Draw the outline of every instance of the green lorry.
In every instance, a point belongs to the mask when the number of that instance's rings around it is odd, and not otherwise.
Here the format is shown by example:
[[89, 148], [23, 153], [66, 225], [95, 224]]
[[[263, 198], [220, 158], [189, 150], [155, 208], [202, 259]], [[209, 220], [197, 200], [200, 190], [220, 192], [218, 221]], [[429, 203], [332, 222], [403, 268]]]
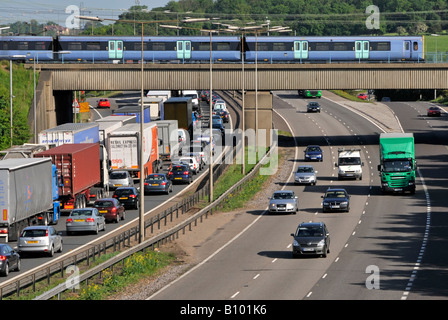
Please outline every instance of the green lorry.
[[389, 192], [400, 192], [409, 191], [414, 195], [416, 188], [415, 182], [416, 172], [416, 165], [415, 156], [414, 137], [412, 133], [381, 133], [379, 141], [380, 161], [378, 168], [380, 172], [381, 184], [382, 193]]

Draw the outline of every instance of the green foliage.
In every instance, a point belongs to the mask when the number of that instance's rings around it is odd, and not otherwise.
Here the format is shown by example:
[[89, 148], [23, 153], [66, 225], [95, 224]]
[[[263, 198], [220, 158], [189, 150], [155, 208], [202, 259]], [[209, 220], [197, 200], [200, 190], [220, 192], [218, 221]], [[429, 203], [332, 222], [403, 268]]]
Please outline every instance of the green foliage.
[[[32, 104], [33, 98], [33, 71], [24, 69], [23, 66], [13, 62], [13, 145], [19, 145], [28, 142], [31, 136], [30, 129], [28, 122], [28, 117], [29, 109]], [[9, 61], [2, 61], [0, 64], [0, 148], [3, 149], [9, 147], [11, 143], [10, 138], [10, 82]]]

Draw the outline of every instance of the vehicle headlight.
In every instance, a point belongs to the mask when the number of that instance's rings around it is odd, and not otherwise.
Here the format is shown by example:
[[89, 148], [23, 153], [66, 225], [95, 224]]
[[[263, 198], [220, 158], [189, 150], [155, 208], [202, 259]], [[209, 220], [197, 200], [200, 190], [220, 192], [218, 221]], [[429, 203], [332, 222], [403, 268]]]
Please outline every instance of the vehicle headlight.
[[275, 203], [271, 203], [270, 206], [270, 207], [275, 208], [276, 204], [275, 206]]
[[343, 169], [339, 168], [338, 172], [341, 174], [343, 174], [345, 171]]
[[299, 246], [299, 245], [298, 241], [294, 239], [293, 244], [293, 246]]
[[329, 203], [327, 202], [323, 202], [323, 206], [329, 206]]
[[323, 239], [320, 241], [319, 242], [317, 245], [317, 246], [321, 247], [325, 245], [325, 240]]
[[348, 202], [346, 201], [342, 202], [341, 201], [341, 205], [348, 205]]
[[293, 204], [289, 203], [287, 203], [286, 206], [288, 209], [291, 209], [295, 206]]

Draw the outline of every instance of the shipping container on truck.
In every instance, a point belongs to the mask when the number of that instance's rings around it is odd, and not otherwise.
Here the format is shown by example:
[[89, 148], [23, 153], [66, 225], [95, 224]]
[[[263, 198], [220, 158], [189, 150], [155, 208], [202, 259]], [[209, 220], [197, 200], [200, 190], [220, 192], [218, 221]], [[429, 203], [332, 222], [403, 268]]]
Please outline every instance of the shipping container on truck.
[[0, 157], [2, 160], [20, 158], [32, 158], [35, 153], [38, 153], [49, 149], [55, 145], [42, 144], [38, 144], [24, 143], [26, 144], [13, 146], [7, 149], [0, 151]]
[[159, 156], [162, 158], [160, 159], [169, 161], [177, 155], [179, 151], [179, 147], [178, 128], [177, 120], [159, 120], [154, 122], [158, 123], [157, 124], [158, 138], [160, 142], [159, 149]]
[[[129, 171], [134, 178], [140, 178], [140, 151], [141, 127], [139, 123], [137, 124], [128, 124], [110, 133], [109, 138], [109, 148], [108, 148], [111, 165], [111, 170], [124, 170]], [[143, 165], [145, 178], [148, 174], [157, 172], [159, 165], [157, 126], [158, 125], [154, 122], [143, 124], [143, 155], [144, 161]]]
[[96, 123], [105, 122], [121, 122], [123, 126], [124, 125], [130, 123], [136, 123], [136, 116], [134, 115], [112, 115], [104, 117], [95, 120]]
[[[144, 107], [149, 107], [150, 111], [149, 110], [150, 117], [150, 121], [154, 121], [159, 120], [163, 118], [163, 100], [162, 98], [152, 97], [144, 97], [143, 99]], [[140, 109], [140, 98], [138, 102], [138, 106]]]
[[193, 135], [193, 118], [192, 99], [189, 97], [172, 97], [164, 102], [163, 108], [164, 110], [164, 120], [178, 120], [178, 128], [186, 130], [190, 135], [191, 138]]
[[[79, 144], [65, 144], [34, 155], [37, 157], [50, 157], [53, 163], [56, 167], [60, 175], [59, 198], [63, 210], [71, 210], [75, 208], [79, 208], [86, 207], [91, 197], [91, 193], [101, 191], [101, 187], [94, 187], [102, 184], [101, 178], [100, 159], [100, 147], [99, 143], [83, 143]], [[98, 197], [101, 195], [95, 195]]]
[[0, 161], [0, 237], [6, 241], [17, 241], [18, 237], [23, 229], [29, 225], [42, 224], [57, 224], [60, 217], [60, 205], [58, 199], [58, 176], [56, 168], [49, 158], [14, 158]]
[[95, 143], [99, 142], [99, 129], [97, 123], [92, 122], [90, 123], [68, 123], [64, 124], [51, 128], [41, 131], [38, 135], [38, 144], [53, 144], [57, 146], [68, 143], [70, 144], [83, 143]]
[[[140, 105], [125, 105], [113, 111], [113, 115], [135, 115], [136, 117], [136, 122], [140, 124], [141, 118], [141, 109]], [[147, 123], [151, 121], [150, 111], [152, 106], [148, 105], [144, 105], [143, 112], [143, 117], [144, 123]]]

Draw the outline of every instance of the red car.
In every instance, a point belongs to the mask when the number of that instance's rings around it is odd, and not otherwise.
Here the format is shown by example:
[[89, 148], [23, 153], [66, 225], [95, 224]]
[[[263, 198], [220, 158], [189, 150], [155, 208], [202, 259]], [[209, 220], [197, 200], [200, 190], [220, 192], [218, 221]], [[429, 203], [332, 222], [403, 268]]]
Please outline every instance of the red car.
[[440, 118], [441, 114], [441, 110], [440, 108], [436, 106], [431, 106], [433, 107], [429, 107], [427, 111], [427, 116], [439, 116]]
[[364, 93], [361, 93], [357, 95], [357, 98], [364, 100], [367, 100], [368, 99], [368, 95]]
[[99, 100], [97, 106], [99, 108], [110, 108], [110, 101], [108, 99], [104, 98], [103, 98]]
[[113, 221], [117, 223], [121, 220], [125, 220], [125, 208], [117, 199], [113, 198], [105, 198], [94, 201], [93, 207], [97, 208], [100, 214], [103, 215], [106, 221]]

